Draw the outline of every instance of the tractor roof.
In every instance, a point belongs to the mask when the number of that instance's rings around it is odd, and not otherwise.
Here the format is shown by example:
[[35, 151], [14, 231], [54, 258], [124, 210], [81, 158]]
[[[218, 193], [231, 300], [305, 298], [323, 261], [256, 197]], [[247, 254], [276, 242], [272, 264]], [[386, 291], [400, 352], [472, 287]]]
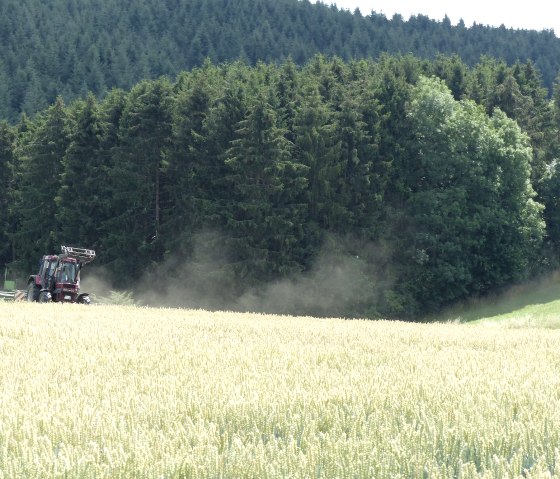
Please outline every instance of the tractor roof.
[[43, 260], [56, 261], [58, 261], [68, 263], [77, 263], [78, 259], [75, 258], [62, 255], [45, 255], [44, 257], [43, 255]]

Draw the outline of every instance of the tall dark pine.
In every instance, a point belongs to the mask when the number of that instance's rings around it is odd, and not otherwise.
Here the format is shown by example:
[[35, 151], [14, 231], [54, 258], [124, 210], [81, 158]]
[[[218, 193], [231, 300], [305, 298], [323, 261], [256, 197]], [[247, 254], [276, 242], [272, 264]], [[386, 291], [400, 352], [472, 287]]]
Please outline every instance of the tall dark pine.
[[[357, 98], [352, 98], [351, 92], [347, 92], [345, 100], [341, 103], [340, 108], [336, 115], [336, 136], [339, 140], [341, 169], [336, 186], [336, 194], [339, 216], [336, 222], [336, 229], [338, 233], [350, 231], [364, 239], [369, 239], [376, 228], [382, 209], [381, 203], [383, 194], [377, 155], [377, 146], [374, 142], [372, 136], [376, 131], [369, 132]], [[370, 101], [368, 114], [375, 119], [377, 103]], [[370, 130], [375, 130], [376, 125], [369, 125]], [[362, 96], [361, 101], [366, 101]]]
[[227, 180], [231, 170], [226, 161], [232, 141], [238, 138], [237, 133], [238, 124], [246, 117], [248, 108], [245, 82], [228, 78], [227, 85], [211, 106], [206, 120], [208, 136], [207, 162], [205, 166], [206, 175], [204, 189], [208, 198], [205, 208], [205, 215], [204, 224], [211, 228], [224, 229], [228, 221], [228, 214], [227, 210], [233, 194], [234, 184]]
[[96, 99], [90, 94], [85, 101], [77, 103], [74, 113], [73, 128], [70, 137], [70, 143], [63, 161], [63, 168], [61, 189], [57, 200], [58, 208], [58, 218], [60, 222], [61, 239], [65, 242], [90, 248], [99, 249], [101, 239], [100, 234], [100, 227], [108, 218], [109, 207], [108, 184], [108, 173], [101, 154], [101, 144], [103, 132]]
[[168, 201], [165, 223], [166, 233], [166, 248], [182, 257], [188, 256], [192, 247], [193, 235], [205, 225], [203, 219], [208, 208], [207, 203], [216, 192], [206, 184], [212, 179], [207, 168], [211, 159], [208, 154], [208, 144], [206, 120], [210, 106], [210, 93], [207, 86], [206, 76], [185, 89], [179, 92], [173, 117], [173, 144], [169, 154], [168, 179], [166, 186]]
[[297, 107], [298, 97], [298, 91], [300, 87], [298, 77], [298, 71], [296, 66], [290, 57], [281, 67], [277, 84], [278, 108], [282, 118], [282, 124], [287, 130], [287, 138], [294, 143], [295, 137], [293, 130]]
[[255, 102], [246, 119], [240, 122], [237, 132], [238, 138], [233, 141], [226, 163], [232, 169], [229, 179], [234, 189], [228, 224], [235, 272], [246, 285], [254, 285], [301, 270], [301, 262], [303, 253], [302, 242], [304, 237], [307, 209], [303, 201], [303, 193], [306, 187], [306, 168], [292, 157], [292, 145], [285, 137], [285, 131], [278, 127], [278, 119], [269, 102], [261, 96]]
[[12, 128], [5, 122], [0, 122], [0, 269], [0, 273], [3, 273], [3, 267], [13, 259], [12, 250], [12, 242], [9, 233], [11, 230], [11, 191], [13, 182], [12, 175], [15, 134]]
[[340, 161], [340, 141], [336, 135], [336, 125], [332, 113], [325, 102], [323, 101], [316, 85], [309, 84], [303, 96], [301, 105], [294, 120], [295, 142], [299, 156], [308, 169], [307, 201], [309, 205], [310, 219], [316, 227], [322, 230], [335, 230], [339, 208], [336, 202], [336, 185], [339, 180], [342, 168]]
[[[551, 267], [558, 267], [558, 253], [560, 250], [560, 165], [558, 160], [552, 160], [548, 168], [548, 174], [543, 181], [541, 185], [541, 194], [542, 200], [545, 205], [544, 216], [547, 226], [547, 236], [546, 240], [548, 244]], [[551, 107], [553, 119], [553, 125], [551, 129], [556, 134], [550, 135], [549, 146], [549, 156], [552, 158], [560, 158], [560, 75], [556, 79]]]
[[163, 256], [162, 242], [160, 236], [161, 210], [167, 151], [171, 135], [171, 85], [165, 80], [161, 79], [153, 82], [143, 81], [131, 90], [121, 117], [119, 132], [119, 145], [114, 149], [113, 162], [109, 175], [113, 199], [112, 219], [107, 224], [109, 233], [107, 239], [107, 260], [117, 280], [138, 278], [145, 268], [161, 260]]
[[35, 122], [34, 129], [25, 134], [25, 143], [18, 153], [19, 185], [19, 200], [17, 205], [20, 221], [20, 227], [15, 235], [16, 245], [16, 255], [23, 269], [32, 268], [43, 254], [60, 252], [60, 225], [57, 218], [58, 208], [56, 201], [61, 185], [62, 161], [69, 143], [67, 111], [62, 99], [58, 98], [55, 104], [48, 108]]
[[183, 240], [188, 239], [189, 252], [188, 271], [181, 274], [181, 281], [186, 282], [196, 297], [203, 299], [202, 306], [209, 307], [216, 307], [216, 298], [220, 298], [222, 308], [232, 304], [237, 300], [239, 292], [239, 281], [231, 261], [232, 248], [227, 243], [227, 236], [233, 212], [232, 203], [235, 197], [236, 183], [231, 181], [232, 170], [226, 163], [232, 141], [238, 137], [236, 132], [238, 125], [247, 115], [246, 82], [232, 78], [227, 78], [227, 85], [219, 89], [217, 96], [204, 114], [204, 120], [200, 125], [203, 129], [195, 131], [197, 139], [191, 152], [197, 152], [196, 158], [191, 156], [194, 163], [193, 168], [192, 185], [197, 193], [193, 203], [196, 212], [193, 231], [175, 232], [174, 237]]

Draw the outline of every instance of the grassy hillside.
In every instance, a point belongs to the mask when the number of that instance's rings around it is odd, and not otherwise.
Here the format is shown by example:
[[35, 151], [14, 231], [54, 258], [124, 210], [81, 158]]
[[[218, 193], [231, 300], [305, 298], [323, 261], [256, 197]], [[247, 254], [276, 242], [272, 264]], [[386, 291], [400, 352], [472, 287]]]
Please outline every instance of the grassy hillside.
[[524, 285], [511, 288], [504, 292], [484, 299], [470, 301], [444, 313], [436, 320], [482, 323], [489, 324], [500, 323], [500, 327], [532, 327], [554, 329], [560, 329], [560, 274], [557, 273], [546, 278]]
[[196, 478], [420, 477], [447, 478], [559, 477], [560, 412], [560, 370], [559, 331], [495, 328], [484, 325], [418, 324], [382, 321], [353, 321], [127, 307], [0, 303], [0, 476], [24, 478], [137, 477]]

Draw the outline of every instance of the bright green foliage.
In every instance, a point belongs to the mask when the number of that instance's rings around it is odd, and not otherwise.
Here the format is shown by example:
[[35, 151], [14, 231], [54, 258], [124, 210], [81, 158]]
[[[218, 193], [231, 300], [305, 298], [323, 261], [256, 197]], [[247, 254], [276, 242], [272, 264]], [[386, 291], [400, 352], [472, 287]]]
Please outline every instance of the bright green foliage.
[[529, 182], [531, 153], [528, 140], [516, 124], [499, 111], [490, 119], [472, 101], [456, 102], [440, 80], [421, 79], [413, 91], [409, 111], [411, 123], [417, 142], [417, 152], [410, 165], [410, 192], [406, 199], [404, 213], [409, 225], [404, 235], [406, 247], [396, 252], [402, 263], [408, 263], [404, 279], [399, 280], [399, 287], [425, 308], [434, 309], [472, 293], [482, 293], [525, 277], [545, 231], [540, 216], [541, 208], [533, 200], [535, 194]]

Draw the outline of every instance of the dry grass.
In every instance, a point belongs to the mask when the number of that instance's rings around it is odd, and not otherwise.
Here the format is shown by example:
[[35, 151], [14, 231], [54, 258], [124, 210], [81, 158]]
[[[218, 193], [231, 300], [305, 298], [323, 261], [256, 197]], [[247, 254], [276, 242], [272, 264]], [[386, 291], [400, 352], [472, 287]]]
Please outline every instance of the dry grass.
[[528, 328], [507, 329], [495, 326], [448, 324], [422, 325], [380, 321], [352, 321], [110, 306], [0, 304], [0, 478], [343, 478], [560, 477], [560, 331]]

